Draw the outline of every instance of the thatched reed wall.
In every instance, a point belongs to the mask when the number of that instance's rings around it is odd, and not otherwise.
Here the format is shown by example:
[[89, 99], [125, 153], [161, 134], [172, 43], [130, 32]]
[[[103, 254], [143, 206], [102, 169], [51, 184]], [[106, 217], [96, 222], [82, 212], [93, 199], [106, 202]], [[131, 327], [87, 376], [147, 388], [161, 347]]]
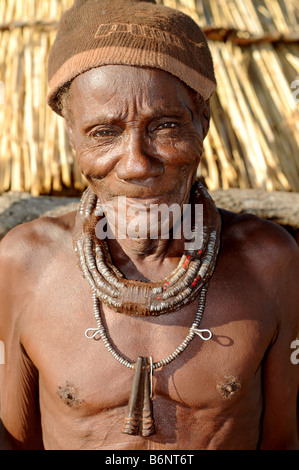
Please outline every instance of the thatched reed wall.
[[[181, 9], [193, 17], [205, 30], [214, 58], [218, 87], [212, 101], [212, 119], [210, 133], [205, 142], [205, 152], [200, 171], [210, 189], [227, 188], [260, 188], [268, 190], [299, 191], [299, 121], [298, 117], [299, 85], [299, 49], [298, 8], [295, 0], [163, 0], [164, 4]], [[78, 169], [66, 136], [63, 120], [55, 115], [46, 105], [45, 97], [47, 92], [47, 56], [56, 33], [57, 24], [62, 12], [72, 4], [72, 0], [0, 0], [0, 193], [10, 190], [30, 192], [34, 195], [45, 194], [68, 194], [74, 190], [83, 190], [85, 183]], [[1, 104], [1, 81], [4, 85], [5, 103]]]

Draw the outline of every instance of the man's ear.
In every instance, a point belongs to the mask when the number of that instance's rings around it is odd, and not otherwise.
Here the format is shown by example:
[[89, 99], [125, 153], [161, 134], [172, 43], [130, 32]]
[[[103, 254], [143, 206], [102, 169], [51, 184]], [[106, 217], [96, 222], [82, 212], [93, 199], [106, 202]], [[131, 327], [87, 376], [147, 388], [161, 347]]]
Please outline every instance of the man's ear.
[[204, 102], [204, 104], [201, 111], [202, 113], [202, 119], [203, 135], [203, 139], [205, 139], [205, 138], [208, 133], [210, 126], [211, 113], [209, 101], [208, 102]]
[[68, 120], [70, 119], [65, 118], [65, 125], [69, 141], [70, 144], [73, 150], [75, 150], [74, 143], [74, 133], [72, 123]]

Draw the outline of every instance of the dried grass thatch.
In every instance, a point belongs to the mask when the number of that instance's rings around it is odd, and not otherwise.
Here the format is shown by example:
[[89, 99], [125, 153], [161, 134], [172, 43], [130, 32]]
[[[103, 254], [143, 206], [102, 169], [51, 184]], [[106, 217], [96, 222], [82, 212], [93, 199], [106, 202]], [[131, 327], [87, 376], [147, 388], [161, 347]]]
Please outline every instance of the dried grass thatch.
[[[298, 105], [295, 99], [299, 94], [290, 86], [299, 76], [298, 8], [294, 0], [163, 0], [163, 4], [183, 10], [195, 19], [204, 28], [214, 57], [218, 88], [212, 100], [212, 118], [210, 132], [205, 142], [205, 152], [200, 171], [210, 189], [227, 188], [260, 188], [271, 190], [299, 191], [299, 134]], [[9, 190], [30, 192], [34, 195], [57, 193], [66, 193], [70, 190], [83, 190], [85, 182], [79, 171], [67, 139], [63, 119], [57, 116], [47, 107], [45, 99], [47, 91], [47, 57], [56, 33], [57, 24], [62, 12], [72, 4], [73, 0], [0, 0], [0, 80], [4, 83], [5, 103], [0, 105], [0, 193]]]

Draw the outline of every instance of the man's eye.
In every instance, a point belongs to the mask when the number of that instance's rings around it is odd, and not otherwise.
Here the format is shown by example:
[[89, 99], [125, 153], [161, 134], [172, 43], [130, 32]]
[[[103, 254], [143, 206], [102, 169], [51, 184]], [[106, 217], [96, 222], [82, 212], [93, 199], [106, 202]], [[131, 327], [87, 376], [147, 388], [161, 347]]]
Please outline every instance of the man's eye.
[[165, 122], [167, 123], [163, 123], [158, 126], [158, 129], [169, 129], [176, 128], [178, 127], [177, 123], [173, 122]]
[[93, 137], [109, 137], [115, 135], [115, 132], [111, 131], [113, 130], [102, 129], [104, 130], [99, 129], [101, 130], [97, 129], [99, 130], [95, 130], [92, 134]]

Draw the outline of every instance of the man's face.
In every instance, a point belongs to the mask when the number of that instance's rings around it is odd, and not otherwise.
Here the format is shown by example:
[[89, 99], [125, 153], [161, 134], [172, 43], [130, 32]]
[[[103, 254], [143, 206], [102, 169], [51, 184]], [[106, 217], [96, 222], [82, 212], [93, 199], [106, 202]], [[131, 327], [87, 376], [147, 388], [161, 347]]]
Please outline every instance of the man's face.
[[190, 191], [202, 153], [202, 126], [191, 91], [178, 79], [163, 71], [125, 66], [105, 66], [93, 69], [77, 77], [71, 85], [69, 108], [72, 118], [68, 124], [69, 134], [76, 153], [80, 169], [103, 204], [111, 204], [115, 206], [118, 196], [126, 196], [129, 204], [187, 204]]

